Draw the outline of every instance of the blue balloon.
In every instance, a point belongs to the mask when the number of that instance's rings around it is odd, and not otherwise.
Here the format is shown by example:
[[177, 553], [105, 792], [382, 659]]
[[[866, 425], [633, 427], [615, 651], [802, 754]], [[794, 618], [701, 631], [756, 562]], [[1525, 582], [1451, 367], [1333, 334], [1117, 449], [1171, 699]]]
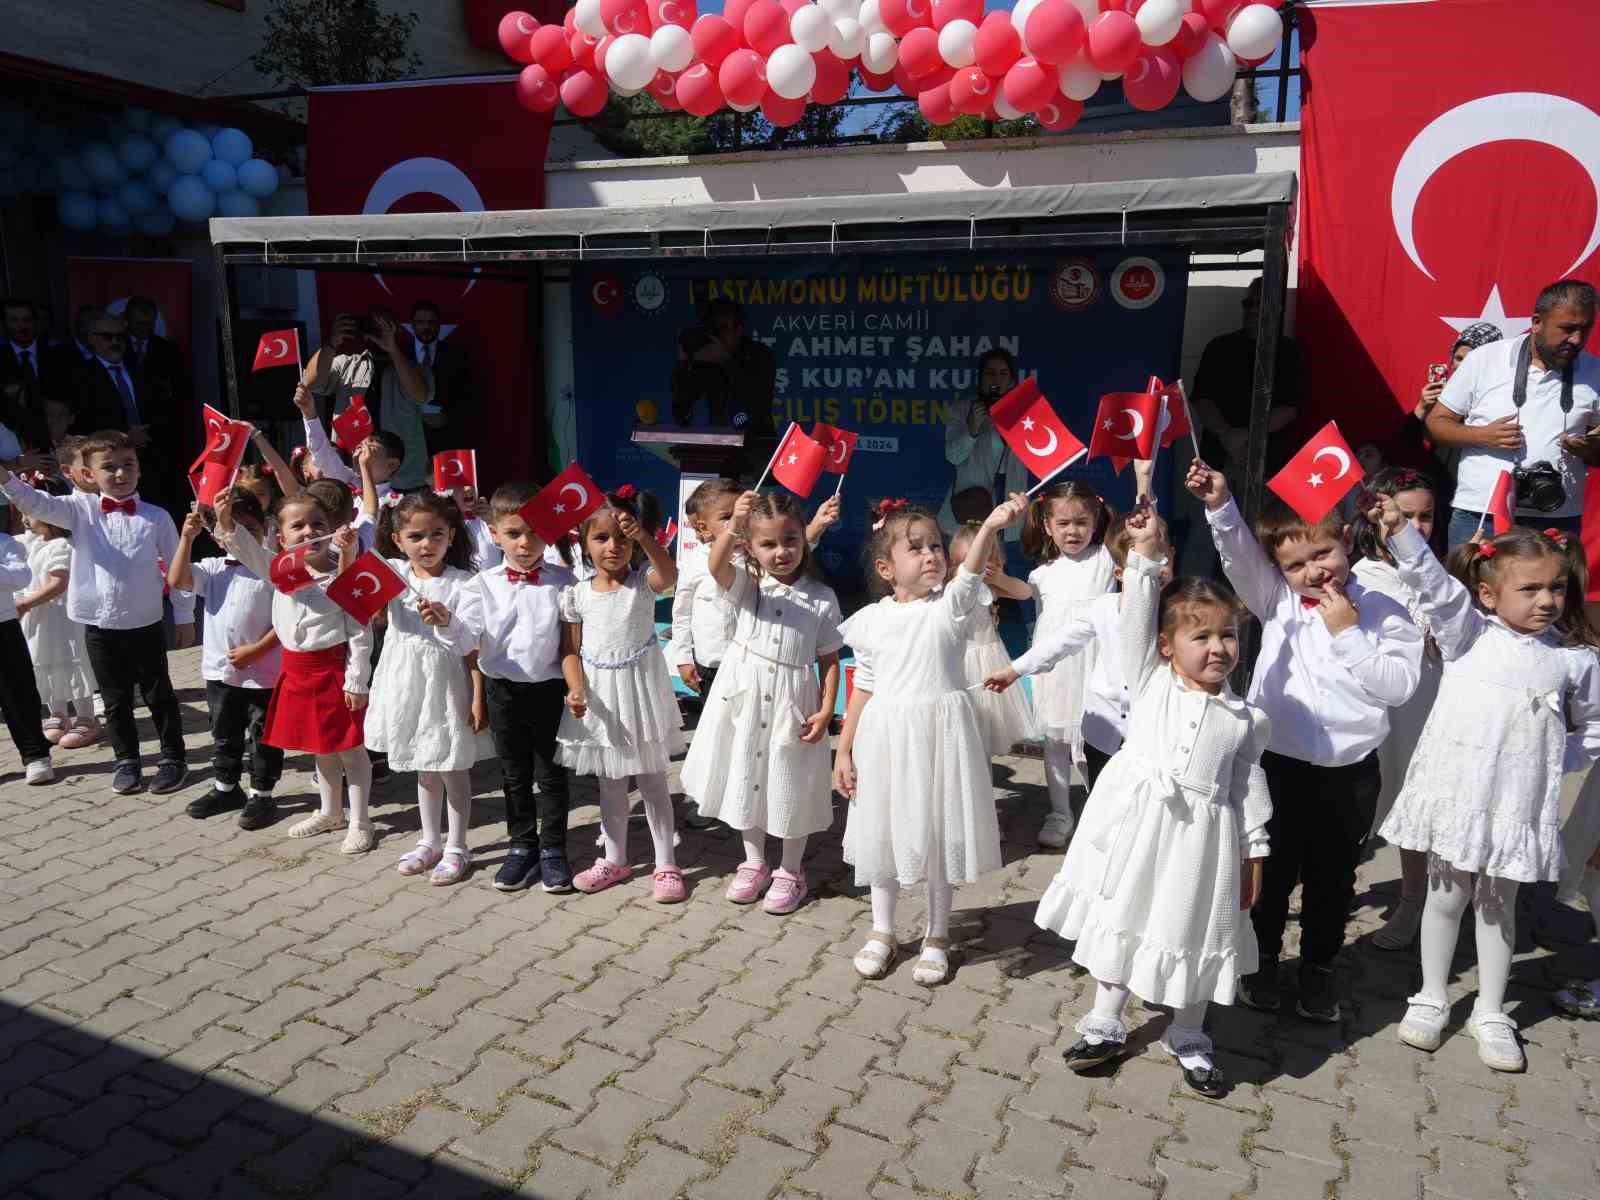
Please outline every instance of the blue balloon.
[[142, 180], [128, 180], [116, 192], [116, 201], [129, 215], [136, 215], [149, 211], [156, 206], [157, 196]]
[[279, 181], [277, 169], [271, 164], [258, 158], [252, 158], [239, 166], [237, 170], [238, 189], [247, 194], [259, 198], [270, 196], [276, 191]]
[[212, 158], [211, 142], [197, 130], [181, 129], [169, 135], [164, 144], [166, 156], [180, 173], [186, 175], [197, 175], [204, 164]]
[[172, 183], [181, 174], [164, 158], [160, 158], [152, 165], [146, 175], [146, 182], [151, 189], [159, 195], [164, 195]]
[[203, 124], [196, 127], [199, 132], [210, 142], [223, 128], [215, 124]]
[[215, 212], [216, 196], [202, 179], [194, 175], [182, 175], [169, 187], [167, 199], [173, 213], [180, 220], [192, 223], [204, 222]]
[[113, 189], [127, 179], [127, 170], [110, 146], [99, 142], [90, 144], [83, 152], [81, 161], [91, 181], [100, 190]]
[[226, 128], [216, 133], [212, 139], [212, 148], [214, 156], [236, 167], [249, 160], [253, 154], [253, 146], [247, 134], [236, 128]]
[[153, 237], [164, 237], [172, 232], [176, 224], [176, 220], [169, 208], [163, 206], [144, 213], [138, 214], [134, 219], [135, 228], [141, 233]]
[[56, 172], [64, 191], [88, 192], [92, 187], [92, 182], [76, 154], [69, 153], [61, 156], [56, 163]]
[[115, 199], [103, 197], [97, 201], [97, 222], [101, 228], [109, 232], [122, 232], [131, 227], [131, 221], [127, 213]]
[[219, 195], [237, 189], [237, 173], [233, 165], [220, 159], [214, 158], [203, 165], [200, 172], [200, 176], [211, 190]]
[[121, 162], [133, 173], [145, 172], [156, 160], [160, 152], [155, 143], [141, 133], [133, 133], [124, 137], [117, 146], [116, 153]]
[[151, 139], [159, 145], [164, 146], [171, 134], [183, 128], [181, 121], [170, 116], [162, 115], [154, 118], [151, 123], [147, 132]]
[[218, 214], [225, 217], [252, 217], [260, 215], [260, 205], [255, 197], [238, 190], [221, 193], [217, 198]]
[[94, 229], [97, 219], [97, 201], [93, 195], [82, 191], [71, 190], [61, 193], [57, 203], [57, 215], [62, 225], [71, 230], [79, 232], [87, 232]]

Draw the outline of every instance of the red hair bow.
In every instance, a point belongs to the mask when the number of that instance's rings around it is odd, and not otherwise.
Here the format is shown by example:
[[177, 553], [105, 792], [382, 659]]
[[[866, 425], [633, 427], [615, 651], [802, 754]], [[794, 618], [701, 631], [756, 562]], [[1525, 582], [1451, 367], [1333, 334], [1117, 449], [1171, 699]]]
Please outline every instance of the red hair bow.
[[1497, 554], [1498, 550], [1497, 546], [1491, 542], [1481, 542], [1478, 546], [1477, 552], [1480, 557], [1487, 558], [1492, 558]]
[[907, 507], [909, 501], [903, 498], [882, 499], [877, 506], [877, 516], [871, 528], [875, 532], [883, 527], [889, 516]]
[[1567, 535], [1557, 528], [1551, 527], [1542, 531], [1544, 536], [1550, 540], [1563, 550], [1568, 546], [1568, 539]]
[[612, 494], [614, 498], [625, 501], [633, 499], [637, 495], [637, 490], [633, 485], [625, 483], [614, 490]]

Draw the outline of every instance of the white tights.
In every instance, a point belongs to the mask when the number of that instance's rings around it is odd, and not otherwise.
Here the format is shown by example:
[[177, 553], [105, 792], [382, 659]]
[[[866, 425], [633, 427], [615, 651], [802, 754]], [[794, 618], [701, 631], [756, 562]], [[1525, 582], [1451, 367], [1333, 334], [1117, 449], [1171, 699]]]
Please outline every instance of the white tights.
[[356, 827], [370, 827], [368, 800], [371, 784], [371, 763], [364, 745], [333, 754], [316, 755], [322, 814], [337, 819], [342, 813], [341, 784], [347, 784], [350, 804], [350, 824]]
[[[765, 861], [767, 833], [762, 829], [753, 828], [741, 831], [746, 863], [752, 865], [763, 865]], [[800, 872], [807, 840], [805, 836], [782, 839], [781, 868], [793, 876]]]
[[462, 769], [444, 772], [422, 771], [417, 774], [418, 799], [422, 831], [422, 842], [436, 851], [441, 848], [441, 820], [448, 800], [448, 840], [444, 848], [462, 851], [467, 849], [467, 832], [470, 821], [472, 795], [469, 770]]
[[1045, 776], [1050, 806], [1053, 813], [1071, 817], [1070, 797], [1074, 768], [1072, 748], [1070, 744], [1047, 739], [1044, 745]]
[[1501, 1013], [1515, 945], [1516, 881], [1463, 872], [1434, 859], [1421, 925], [1420, 953], [1423, 976], [1422, 997], [1441, 1006], [1448, 1006], [1447, 982], [1463, 915], [1470, 901], [1475, 913], [1479, 987], [1474, 1014]]
[[[926, 884], [928, 907], [925, 937], [947, 938], [953, 901], [953, 887], [950, 883], [929, 879]], [[896, 880], [883, 884], [873, 884], [870, 890], [874, 931], [892, 935], [895, 928], [895, 911], [901, 887]]]
[[[635, 777], [653, 843], [656, 868], [676, 866], [674, 844], [674, 817], [669, 787], [664, 772]], [[604, 859], [615, 864], [624, 865], [628, 863], [627, 853], [629, 802], [627, 779], [597, 778]]]

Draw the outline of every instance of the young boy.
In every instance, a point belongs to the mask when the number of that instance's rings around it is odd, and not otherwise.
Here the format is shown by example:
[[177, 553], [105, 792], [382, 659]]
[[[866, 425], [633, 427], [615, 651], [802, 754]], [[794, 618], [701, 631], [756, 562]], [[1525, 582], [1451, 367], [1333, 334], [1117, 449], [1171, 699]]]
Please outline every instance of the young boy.
[[493, 884], [501, 892], [529, 888], [537, 874], [546, 893], [572, 891], [572, 873], [565, 854], [568, 811], [568, 776], [556, 758], [556, 739], [567, 689], [561, 670], [562, 637], [558, 603], [561, 588], [575, 583], [573, 573], [546, 560], [544, 544], [518, 512], [540, 489], [529, 483], [506, 483], [493, 492], [490, 510], [492, 537], [504, 555], [503, 562], [478, 574], [472, 584], [481, 596], [482, 627], [476, 663], [484, 678], [489, 723], [502, 768], [510, 848]]
[[[316, 410], [314, 396], [303, 386], [297, 386], [293, 400], [304, 418], [305, 444], [315, 467], [322, 477], [336, 480], [357, 491], [362, 488], [362, 478], [356, 469], [345, 463], [329, 439]], [[366, 460], [380, 501], [395, 490], [390, 481], [403, 464], [405, 457], [405, 444], [399, 436], [390, 431], [380, 430], [368, 435], [363, 444], [369, 447]]]
[[711, 479], [700, 484], [690, 496], [685, 508], [701, 545], [684, 557], [672, 603], [672, 636], [668, 651], [669, 663], [675, 667], [686, 685], [703, 699], [708, 694], [733, 632], [732, 612], [719, 601], [718, 589], [707, 570], [709, 547], [732, 519], [734, 505], [744, 488], [733, 479]]
[[[175, 792], [185, 784], [188, 774], [179, 707], [168, 672], [166, 638], [162, 627], [164, 572], [159, 564], [173, 560], [178, 542], [177, 529], [165, 510], [137, 498], [140, 470], [137, 452], [126, 433], [110, 430], [89, 436], [82, 449], [82, 469], [91, 475], [99, 493], [80, 492], [64, 498], [41, 493], [0, 467], [0, 488], [18, 509], [72, 532], [72, 555], [67, 598], [68, 616], [85, 626], [87, 651], [105, 703], [107, 728], [116, 757], [112, 788], [116, 794], [133, 794], [144, 788], [134, 708], [135, 688], [142, 692], [159, 736], [160, 756], [150, 790], [157, 795]], [[193, 643], [192, 620], [178, 628], [179, 646]]]
[[[285, 752], [262, 741], [268, 705], [281, 668], [281, 652], [272, 621], [273, 587], [253, 575], [235, 560], [218, 556], [191, 563], [194, 540], [206, 529], [199, 511], [192, 511], [185, 521], [167, 578], [172, 589], [190, 590], [204, 602], [206, 627], [202, 663], [213, 742], [214, 787], [187, 805], [188, 816], [198, 819], [243, 806], [237, 824], [246, 831], [268, 827], [277, 816], [272, 792], [282, 773]], [[232, 518], [259, 542], [264, 542], [265, 516], [256, 497], [245, 488], [232, 488]], [[239, 785], [247, 747], [250, 757], [251, 795], [247, 801]]]
[[0, 711], [24, 764], [26, 782], [31, 785], [47, 784], [54, 780], [50, 743], [44, 732], [41, 717], [41, 702], [32, 661], [14, 601], [14, 593], [28, 589], [32, 579], [26, 552], [21, 543], [7, 533], [0, 532]]
[[1380, 783], [1377, 749], [1389, 733], [1388, 709], [1407, 701], [1419, 683], [1423, 638], [1402, 605], [1349, 579], [1348, 532], [1337, 509], [1311, 526], [1282, 504], [1268, 509], [1250, 536], [1222, 474], [1195, 459], [1185, 484], [1203, 502], [1224, 570], [1240, 598], [1262, 624], [1261, 647], [1247, 698], [1271, 718], [1271, 740], [1262, 762], [1274, 806], [1267, 832], [1271, 843], [1261, 894], [1251, 913], [1260, 952], [1260, 970], [1238, 981], [1241, 1002], [1262, 1011], [1277, 1011], [1281, 1001], [1278, 963], [1291, 893], [1298, 881], [1302, 888], [1298, 1014], [1313, 1021], [1336, 1022], [1341, 1015], [1333, 964], [1342, 944], [1360, 850], [1371, 829]]

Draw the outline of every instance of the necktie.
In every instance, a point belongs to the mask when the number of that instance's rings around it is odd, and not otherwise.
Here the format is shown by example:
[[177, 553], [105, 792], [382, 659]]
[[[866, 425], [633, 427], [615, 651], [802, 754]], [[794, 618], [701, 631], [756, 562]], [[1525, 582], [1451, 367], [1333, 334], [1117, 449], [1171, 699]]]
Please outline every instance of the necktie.
[[424, 346], [424, 353], [423, 364], [431, 368], [434, 347], [430, 344]]
[[35, 347], [29, 346], [19, 350], [23, 372], [26, 378], [31, 381], [36, 381], [38, 377], [35, 356]]
[[140, 423], [139, 412], [131, 381], [125, 368], [120, 364], [113, 364], [110, 368], [112, 375], [122, 399], [124, 412], [128, 424], [132, 426]]
[[537, 583], [540, 575], [540, 568], [536, 567], [527, 573], [508, 568], [506, 572], [506, 577], [509, 583]]
[[137, 502], [131, 499], [124, 501], [117, 501], [103, 496], [101, 505], [103, 514], [107, 514], [120, 511], [128, 515], [134, 515], [137, 510]]

